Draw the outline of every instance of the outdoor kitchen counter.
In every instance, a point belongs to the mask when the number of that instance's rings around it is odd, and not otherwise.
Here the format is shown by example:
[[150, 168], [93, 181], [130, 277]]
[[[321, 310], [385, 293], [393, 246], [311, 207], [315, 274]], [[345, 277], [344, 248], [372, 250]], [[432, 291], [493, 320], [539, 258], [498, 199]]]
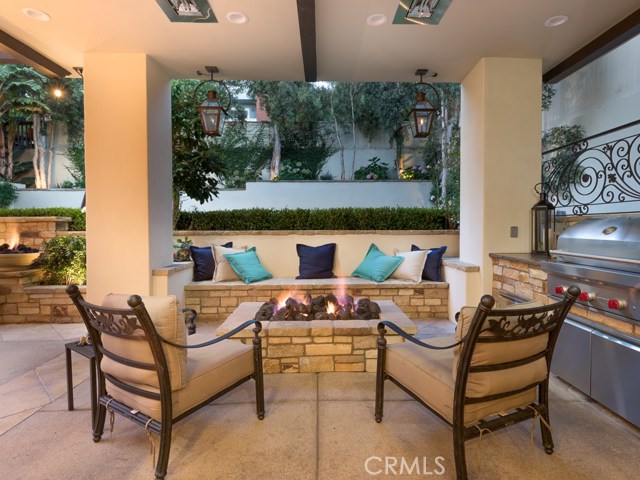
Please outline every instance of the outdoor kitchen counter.
[[542, 261], [555, 261], [554, 257], [544, 254], [520, 253], [490, 253], [489, 256], [493, 259], [498, 259], [510, 261], [523, 263], [532, 266], [536, 268], [540, 268]]

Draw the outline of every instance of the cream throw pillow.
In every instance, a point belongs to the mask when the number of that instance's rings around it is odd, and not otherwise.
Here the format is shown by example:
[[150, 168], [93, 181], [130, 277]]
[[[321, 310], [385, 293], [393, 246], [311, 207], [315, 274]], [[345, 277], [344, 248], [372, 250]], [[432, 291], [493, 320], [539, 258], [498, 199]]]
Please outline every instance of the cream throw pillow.
[[225, 254], [246, 253], [246, 247], [242, 248], [229, 248], [216, 245], [213, 245], [213, 249], [215, 265], [213, 280], [214, 282], [235, 281], [241, 280], [241, 279], [232, 268], [228, 261], [224, 256]]
[[392, 274], [390, 277], [399, 279], [408, 280], [415, 283], [419, 283], [422, 279], [422, 274], [429, 250], [421, 250], [406, 252], [400, 252], [396, 249], [394, 252], [394, 256], [399, 256], [405, 258], [402, 262]]

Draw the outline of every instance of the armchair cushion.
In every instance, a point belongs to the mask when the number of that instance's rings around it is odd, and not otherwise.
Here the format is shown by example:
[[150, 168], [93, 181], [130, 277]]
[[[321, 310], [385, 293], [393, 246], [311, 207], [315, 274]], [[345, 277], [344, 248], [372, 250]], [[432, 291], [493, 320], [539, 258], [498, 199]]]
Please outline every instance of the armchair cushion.
[[[172, 393], [172, 413], [174, 418], [203, 402], [208, 398], [250, 375], [254, 372], [253, 346], [230, 340], [224, 340], [216, 344], [200, 348], [190, 349], [187, 361], [186, 386]], [[150, 399], [124, 391], [107, 381], [107, 389], [112, 396], [121, 402], [159, 421], [161, 417], [161, 408], [160, 401]], [[208, 340], [208, 338], [190, 338], [188, 343], [193, 344]], [[144, 389], [159, 393], [159, 389], [146, 386]], [[191, 337], [198, 337], [197, 334]]]
[[[168, 340], [178, 344], [186, 344], [187, 338], [185, 323], [177, 314], [177, 300], [175, 296], [151, 296], [142, 298], [156, 329], [158, 334]], [[110, 335], [102, 335], [102, 340], [105, 348], [122, 357], [153, 364], [154, 360], [148, 342], [122, 338]], [[158, 389], [159, 387], [156, 371], [128, 367], [104, 356], [101, 363], [102, 370], [125, 381]], [[167, 361], [172, 392], [186, 386], [186, 379], [187, 353], [185, 349], [177, 348], [163, 343], [163, 349]], [[110, 308], [129, 308], [127, 301], [130, 295], [116, 294], [110, 294], [105, 297], [102, 306]]]
[[[386, 371], [431, 407], [449, 422], [453, 422], [454, 379], [451, 374], [452, 364], [454, 364], [454, 354], [452, 349], [438, 350], [429, 350], [409, 342], [387, 345], [386, 364]], [[526, 405], [536, 400], [536, 387], [505, 398], [465, 406], [464, 423], [469, 424], [496, 412], [504, 411]], [[450, 337], [429, 339], [430, 344], [441, 346], [449, 345], [455, 341]], [[500, 372], [496, 372], [500, 378]]]

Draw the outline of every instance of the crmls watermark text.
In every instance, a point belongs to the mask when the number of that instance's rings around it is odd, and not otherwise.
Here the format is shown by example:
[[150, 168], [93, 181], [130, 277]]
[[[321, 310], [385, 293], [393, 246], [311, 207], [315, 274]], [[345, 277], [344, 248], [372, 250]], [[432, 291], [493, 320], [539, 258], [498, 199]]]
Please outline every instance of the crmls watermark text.
[[416, 457], [409, 459], [402, 457], [383, 457], [371, 456], [365, 460], [364, 467], [366, 472], [370, 475], [443, 475], [445, 472], [444, 457], [438, 456], [432, 459], [425, 457]]

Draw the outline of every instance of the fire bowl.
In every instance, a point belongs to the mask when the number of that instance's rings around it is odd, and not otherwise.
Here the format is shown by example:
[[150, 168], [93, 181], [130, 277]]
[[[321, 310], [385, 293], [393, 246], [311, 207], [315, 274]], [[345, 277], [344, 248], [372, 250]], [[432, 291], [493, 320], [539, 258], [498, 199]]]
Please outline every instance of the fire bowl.
[[39, 257], [40, 253], [40, 252], [33, 253], [22, 253], [0, 254], [0, 271], [10, 271], [25, 270], [29, 268], [35, 259]]

